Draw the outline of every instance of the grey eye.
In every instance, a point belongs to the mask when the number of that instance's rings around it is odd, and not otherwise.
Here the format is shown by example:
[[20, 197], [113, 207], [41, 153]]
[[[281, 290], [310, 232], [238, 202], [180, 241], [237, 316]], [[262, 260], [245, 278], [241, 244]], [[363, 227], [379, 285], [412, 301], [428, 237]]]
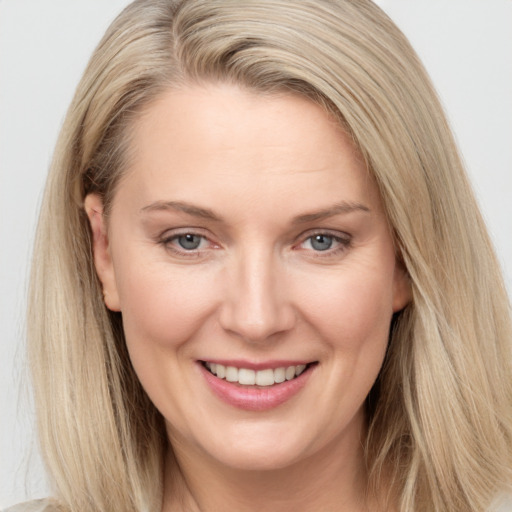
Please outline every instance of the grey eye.
[[185, 234], [177, 237], [177, 242], [183, 249], [188, 250], [193, 250], [197, 249], [200, 245], [203, 237], [193, 234]]
[[311, 246], [314, 250], [319, 251], [324, 251], [329, 249], [333, 246], [334, 237], [320, 234], [311, 237], [310, 240]]

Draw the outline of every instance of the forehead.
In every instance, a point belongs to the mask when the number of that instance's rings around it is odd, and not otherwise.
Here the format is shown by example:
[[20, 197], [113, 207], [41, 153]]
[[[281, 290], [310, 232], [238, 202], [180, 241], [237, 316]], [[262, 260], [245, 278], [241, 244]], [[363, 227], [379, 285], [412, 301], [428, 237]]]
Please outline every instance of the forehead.
[[217, 84], [167, 91], [148, 107], [136, 123], [132, 134], [133, 158], [121, 191], [126, 185], [134, 188], [146, 201], [163, 199], [212, 201], [216, 197], [222, 197], [231, 202], [243, 194], [249, 202], [257, 197], [271, 197], [281, 205], [285, 194], [309, 204], [312, 208], [321, 207], [322, 197], [325, 201], [337, 202], [341, 200], [377, 202], [376, 187], [369, 175], [362, 157], [340, 125], [321, 106], [297, 94], [258, 94], [233, 85]]
[[[297, 137], [301, 138], [302, 144], [328, 136], [328, 142], [334, 138], [339, 143], [343, 142], [346, 151], [357, 152], [342, 129], [339, 122], [321, 106], [305, 97], [295, 93], [263, 93], [224, 83], [215, 83], [170, 90], [158, 97], [143, 113], [135, 127], [135, 133], [142, 139], [150, 136], [154, 143], [158, 143], [154, 136], [170, 137], [182, 144], [189, 146], [195, 143], [197, 136], [201, 136], [201, 146], [195, 145], [195, 150], [223, 150], [247, 142], [248, 137], [259, 143], [267, 143], [268, 147], [279, 144], [283, 147], [297, 142]], [[252, 148], [259, 150], [256, 144], [246, 145], [244, 149], [248, 153]]]

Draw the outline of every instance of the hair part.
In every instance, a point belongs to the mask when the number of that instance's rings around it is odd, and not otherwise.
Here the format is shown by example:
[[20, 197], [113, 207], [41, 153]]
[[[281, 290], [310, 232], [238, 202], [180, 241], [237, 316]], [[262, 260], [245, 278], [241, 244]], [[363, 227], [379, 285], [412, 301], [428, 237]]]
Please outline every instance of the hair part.
[[261, 94], [298, 93], [323, 106], [350, 134], [378, 185], [401, 259], [410, 277], [414, 301], [394, 317], [387, 356], [369, 402], [369, 429], [364, 444], [373, 491], [381, 495], [384, 476], [390, 480], [389, 501], [398, 500], [401, 511], [478, 512], [487, 508], [495, 495], [512, 481], [511, 344], [510, 309], [498, 264], [444, 115], [429, 79], [409, 43], [387, 16], [369, 0], [242, 0], [137, 0], [123, 11], [108, 30], [90, 60], [65, 121], [50, 170], [39, 223], [31, 281], [29, 316], [29, 346], [42, 450], [57, 496], [66, 510], [85, 512], [105, 510], [146, 511], [159, 509], [162, 494], [163, 458], [167, 445], [163, 419], [147, 397], [131, 366], [124, 341], [121, 316], [106, 309], [93, 263], [90, 230], [82, 202], [89, 192], [101, 194], [107, 216], [117, 189], [129, 167], [134, 148], [131, 134], [140, 114], [165, 91], [198, 83], [231, 82]]

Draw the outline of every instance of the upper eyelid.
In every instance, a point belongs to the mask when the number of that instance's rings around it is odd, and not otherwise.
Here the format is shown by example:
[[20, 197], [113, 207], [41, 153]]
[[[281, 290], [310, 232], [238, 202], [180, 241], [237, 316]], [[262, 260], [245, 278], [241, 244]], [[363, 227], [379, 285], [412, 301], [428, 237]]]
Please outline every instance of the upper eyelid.
[[161, 232], [157, 237], [157, 241], [163, 242], [174, 239], [180, 236], [188, 234], [199, 236], [208, 240], [211, 241], [211, 237], [208, 232], [201, 228], [193, 227], [187, 227], [185, 228], [181, 228], [167, 229]]
[[312, 229], [301, 233], [298, 237], [296, 237], [297, 242], [304, 241], [314, 236], [319, 235], [324, 235], [332, 237], [337, 239], [344, 240], [350, 240], [353, 238], [351, 234], [347, 232], [333, 229]]

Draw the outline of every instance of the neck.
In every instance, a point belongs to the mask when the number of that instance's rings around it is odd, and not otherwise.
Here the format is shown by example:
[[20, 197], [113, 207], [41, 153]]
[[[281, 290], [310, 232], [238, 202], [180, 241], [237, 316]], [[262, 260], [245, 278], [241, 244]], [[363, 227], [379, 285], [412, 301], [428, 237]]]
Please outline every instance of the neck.
[[378, 509], [368, 499], [366, 474], [361, 442], [357, 442], [347, 445], [336, 440], [311, 456], [296, 462], [284, 468], [260, 471], [228, 467], [173, 439], [174, 451], [167, 456], [163, 512], [172, 512], [186, 510], [192, 512], [250, 512], [262, 510], [279, 510], [283, 512], [315, 512], [319, 510], [342, 512], [364, 512]]

